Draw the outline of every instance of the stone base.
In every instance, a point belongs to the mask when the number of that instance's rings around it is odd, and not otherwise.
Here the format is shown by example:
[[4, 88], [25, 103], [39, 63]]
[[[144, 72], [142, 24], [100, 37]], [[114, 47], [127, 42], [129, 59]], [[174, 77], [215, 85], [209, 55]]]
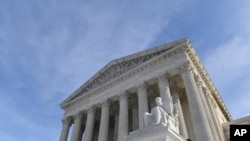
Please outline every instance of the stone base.
[[128, 141], [186, 141], [186, 139], [167, 126], [165, 126], [162, 124], [155, 124], [157, 125], [152, 125], [142, 129], [131, 132], [129, 134], [126, 138], [125, 140]]

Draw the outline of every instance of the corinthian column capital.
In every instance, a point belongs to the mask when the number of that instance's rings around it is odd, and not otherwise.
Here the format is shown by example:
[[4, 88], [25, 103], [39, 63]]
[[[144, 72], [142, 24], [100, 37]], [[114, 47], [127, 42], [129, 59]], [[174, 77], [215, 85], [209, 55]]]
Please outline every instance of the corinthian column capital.
[[68, 117], [64, 118], [63, 117], [62, 122], [63, 126], [69, 126], [72, 122], [72, 118]]
[[101, 103], [102, 108], [103, 107], [105, 107], [109, 108], [109, 107], [111, 103], [112, 102], [108, 99], [104, 101]]
[[193, 68], [191, 64], [187, 63], [185, 64], [179, 68], [179, 71], [182, 73], [189, 72], [193, 72]]
[[75, 120], [82, 119], [83, 117], [83, 112], [78, 112], [80, 113], [77, 113], [74, 117]]
[[158, 82], [163, 82], [167, 81], [170, 76], [168, 73], [164, 73], [164, 74], [159, 75], [157, 79], [158, 79]]
[[123, 92], [123, 93], [119, 95], [119, 98], [120, 100], [127, 99], [128, 95], [128, 92], [127, 91]]
[[137, 86], [137, 89], [145, 89], [149, 86], [147, 84], [143, 82], [143, 83]]
[[95, 106], [91, 106], [93, 107], [88, 108], [87, 112], [90, 113], [94, 113], [96, 109], [96, 107]]

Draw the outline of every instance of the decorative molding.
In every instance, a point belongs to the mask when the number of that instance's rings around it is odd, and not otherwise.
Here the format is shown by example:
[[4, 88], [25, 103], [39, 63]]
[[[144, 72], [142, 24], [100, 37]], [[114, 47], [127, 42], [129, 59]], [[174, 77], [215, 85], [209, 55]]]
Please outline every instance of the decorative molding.
[[208, 74], [202, 63], [200, 62], [198, 57], [193, 48], [192, 47], [191, 43], [187, 48], [185, 48], [187, 54], [189, 59], [190, 59], [190, 62], [192, 62], [195, 68], [204, 82], [206, 86], [212, 94], [211, 94], [220, 108], [224, 114], [228, 121], [232, 120], [232, 118], [220, 96], [219, 93], [213, 83], [208, 75]]
[[[102, 73], [96, 78], [90, 82], [89, 82], [87, 86], [80, 91], [75, 97], [83, 95], [83, 94], [88, 92], [93, 89], [105, 83], [106, 83], [112, 79], [113, 79], [121, 75], [138, 66], [157, 56], [158, 56], [163, 53], [167, 51], [169, 49], [160, 51], [150, 54], [143, 56], [142, 56], [129, 60], [115, 64], [114, 64], [105, 71]], [[72, 99], [74, 99], [73, 97]]]
[[[150, 61], [148, 61], [148, 63], [141, 64], [140, 67], [134, 68], [136, 69], [131, 70], [127, 73], [125, 73], [125, 74], [113, 79], [114, 80], [109, 81], [103, 85], [90, 91], [85, 94], [80, 96], [76, 99], [72, 100], [64, 105], [61, 105], [64, 110], [65, 108], [66, 113], [69, 113], [66, 115], [71, 115], [73, 109], [76, 109], [77, 105], [81, 104], [82, 105], [89, 102], [89, 98], [98, 94], [106, 90], [111, 88], [120, 83], [129, 79], [134, 76], [139, 74], [140, 76], [143, 75], [143, 76], [149, 73], [151, 73], [158, 70], [163, 67], [165, 67], [174, 63], [176, 64], [176, 60], [180, 60], [179, 59], [184, 57], [184, 50], [185, 46], [181, 46], [177, 48], [174, 49], [176, 50], [171, 50], [171, 52], [167, 52], [163, 54], [156, 58], [154, 58]], [[182, 64], [177, 64], [180, 65]]]

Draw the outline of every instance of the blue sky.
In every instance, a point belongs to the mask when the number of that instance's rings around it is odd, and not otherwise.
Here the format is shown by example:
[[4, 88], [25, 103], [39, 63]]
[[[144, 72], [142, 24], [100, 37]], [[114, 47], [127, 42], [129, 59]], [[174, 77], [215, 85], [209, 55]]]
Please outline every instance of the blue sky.
[[184, 37], [189, 37], [222, 97], [234, 119], [250, 115], [250, 63], [249, 58], [250, 50], [250, 2], [246, 0], [237, 1], [233, 0], [227, 2], [220, 0], [201, 1], [195, 0], [177, 0], [173, 1], [161, 0], [141, 0], [136, 1], [128, 0], [124, 1], [114, 0], [103, 1], [99, 0], [24, 0], [20, 1], [8, 0], [0, 0], [0, 114], [0, 141], [45, 141], [58, 141], [61, 130], [61, 120], [63, 113], [59, 106], [62, 101], [96, 72], [111, 60], [117, 58], [161, 44]]

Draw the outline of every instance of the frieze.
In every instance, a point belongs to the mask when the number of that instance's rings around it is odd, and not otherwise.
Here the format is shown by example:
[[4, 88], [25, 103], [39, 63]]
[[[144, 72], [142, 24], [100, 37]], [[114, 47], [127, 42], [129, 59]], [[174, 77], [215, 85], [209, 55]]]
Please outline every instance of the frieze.
[[[88, 92], [93, 89], [105, 83], [106, 83], [112, 79], [116, 78], [117, 77], [142, 64], [155, 57], [156, 56], [158, 56], [163, 53], [167, 51], [168, 49], [165, 50], [157, 52], [147, 55], [136, 58], [129, 60], [118, 63], [113, 65], [105, 71], [102, 73], [95, 79], [91, 82], [84, 88], [74, 97], [77, 97], [83, 95], [83, 94]], [[74, 99], [73, 97], [72, 99]]]
[[[119, 83], [127, 80], [136, 75], [139, 75], [140, 78], [142, 74], [144, 76], [146, 75], [167, 66], [166, 64], [170, 64], [177, 60], [180, 60], [180, 58], [183, 58], [183, 53], [180, 53], [180, 50], [183, 48], [179, 48], [178, 51], [175, 50], [176, 53], [171, 53], [171, 55], [168, 54], [170, 53], [165, 54], [162, 56], [153, 60], [150, 62], [136, 69], [121, 77], [107, 83], [103, 86], [90, 92], [85, 95], [80, 96], [79, 99], [74, 100], [67, 104], [68, 105], [64, 107], [66, 115], [70, 115], [73, 113], [78, 111], [79, 104], [82, 105], [84, 105], [88, 103], [89, 102], [89, 98], [94, 96], [99, 93], [105, 91], [103, 90], [109, 89], [115, 85], [119, 84]], [[163, 64], [164, 65], [159, 65], [159, 64]]]

